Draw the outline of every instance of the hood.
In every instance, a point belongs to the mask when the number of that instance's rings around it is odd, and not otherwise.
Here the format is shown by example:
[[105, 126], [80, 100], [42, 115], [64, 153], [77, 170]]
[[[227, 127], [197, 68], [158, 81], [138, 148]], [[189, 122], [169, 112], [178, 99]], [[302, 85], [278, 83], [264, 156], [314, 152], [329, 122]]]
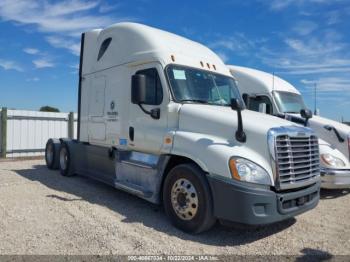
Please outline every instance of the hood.
[[[350, 126], [341, 123], [330, 119], [318, 116], [314, 116], [310, 119], [307, 126], [313, 129], [320, 140], [320, 145], [329, 145], [332, 149], [336, 149], [342, 153], [347, 160], [350, 156], [347, 139], [350, 134]], [[336, 128], [339, 134], [344, 140], [344, 142], [340, 142], [337, 136], [333, 130], [329, 131], [323, 127], [328, 125]], [[294, 116], [300, 117], [300, 114], [294, 114]]]
[[[196, 104], [184, 104], [181, 108], [180, 112], [179, 127], [180, 129], [194, 132], [198, 132], [213, 135], [230, 140], [234, 139], [234, 134], [237, 128], [237, 112], [226, 106], [219, 106]], [[275, 127], [287, 126], [291, 126], [290, 122], [283, 119], [276, 118], [269, 115], [247, 110], [242, 110], [243, 129], [248, 134], [250, 133], [256, 135], [260, 134], [266, 137], [268, 130]], [[247, 141], [249, 138], [247, 135]]]
[[[179, 130], [188, 132], [204, 134], [202, 137], [212, 139], [211, 143], [227, 143], [233, 146], [237, 145], [238, 149], [233, 153], [242, 152], [254, 152], [262, 157], [266, 161], [270, 159], [267, 138], [267, 134], [270, 128], [296, 125], [288, 121], [264, 114], [248, 110], [242, 110], [243, 130], [245, 131], [247, 139], [245, 143], [239, 143], [235, 138], [235, 133], [237, 129], [237, 112], [232, 110], [230, 107], [209, 105], [189, 104], [185, 104], [180, 108], [179, 121]], [[247, 157], [252, 157], [252, 155], [247, 155]]]
[[[348, 143], [347, 139], [350, 134], [350, 126], [325, 118], [318, 116], [313, 116], [309, 121], [309, 126], [317, 133], [318, 137], [326, 141], [332, 148], [337, 149], [345, 155], [348, 160], [350, 151], [349, 153]], [[344, 139], [344, 142], [340, 142], [336, 134], [333, 130], [329, 131], [323, 127], [327, 125], [334, 127], [338, 132], [340, 136]]]

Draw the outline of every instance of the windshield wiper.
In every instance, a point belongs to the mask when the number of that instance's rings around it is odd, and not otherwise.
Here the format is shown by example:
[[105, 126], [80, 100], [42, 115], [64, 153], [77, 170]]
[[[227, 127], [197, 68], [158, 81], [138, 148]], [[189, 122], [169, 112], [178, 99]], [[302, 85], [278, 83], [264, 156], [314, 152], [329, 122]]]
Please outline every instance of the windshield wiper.
[[192, 102], [204, 104], [209, 104], [209, 102], [205, 100], [195, 99], [182, 99], [184, 100], [180, 100], [180, 102]]

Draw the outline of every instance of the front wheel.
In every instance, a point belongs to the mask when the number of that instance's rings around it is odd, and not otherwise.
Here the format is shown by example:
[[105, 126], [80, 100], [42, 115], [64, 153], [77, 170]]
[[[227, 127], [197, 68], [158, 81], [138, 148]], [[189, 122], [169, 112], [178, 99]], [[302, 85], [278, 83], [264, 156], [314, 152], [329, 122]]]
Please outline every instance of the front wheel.
[[193, 164], [182, 164], [175, 167], [170, 171], [165, 180], [163, 190], [163, 203], [166, 214], [174, 225], [178, 228], [186, 232], [193, 233], [199, 233], [207, 230], [216, 222], [213, 213], [213, 203], [210, 188], [206, 179], [206, 175], [200, 168]]

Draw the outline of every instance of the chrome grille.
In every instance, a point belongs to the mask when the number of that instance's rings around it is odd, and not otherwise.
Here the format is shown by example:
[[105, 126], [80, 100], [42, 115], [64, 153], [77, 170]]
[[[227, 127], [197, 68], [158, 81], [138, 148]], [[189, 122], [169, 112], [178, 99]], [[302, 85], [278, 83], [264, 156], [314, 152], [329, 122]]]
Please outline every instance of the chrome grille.
[[319, 152], [318, 139], [315, 135], [305, 136], [292, 136], [285, 134], [283, 135], [277, 135], [275, 138], [275, 156], [277, 176], [277, 180], [281, 189], [291, 188], [305, 183], [318, 177], [320, 173], [319, 160]]

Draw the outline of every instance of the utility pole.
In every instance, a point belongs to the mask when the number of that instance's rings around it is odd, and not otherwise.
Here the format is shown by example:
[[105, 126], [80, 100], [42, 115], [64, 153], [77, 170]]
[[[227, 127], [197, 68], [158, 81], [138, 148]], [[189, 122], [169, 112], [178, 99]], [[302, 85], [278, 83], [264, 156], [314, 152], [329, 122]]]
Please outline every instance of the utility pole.
[[7, 146], [7, 108], [2, 108], [1, 113], [1, 121], [0, 126], [1, 130], [0, 131], [1, 137], [0, 142], [1, 140], [1, 146], [0, 150], [1, 152], [0, 157], [5, 158], [6, 158]]
[[317, 101], [316, 103], [317, 97], [317, 83], [314, 83], [314, 115], [317, 115]]

